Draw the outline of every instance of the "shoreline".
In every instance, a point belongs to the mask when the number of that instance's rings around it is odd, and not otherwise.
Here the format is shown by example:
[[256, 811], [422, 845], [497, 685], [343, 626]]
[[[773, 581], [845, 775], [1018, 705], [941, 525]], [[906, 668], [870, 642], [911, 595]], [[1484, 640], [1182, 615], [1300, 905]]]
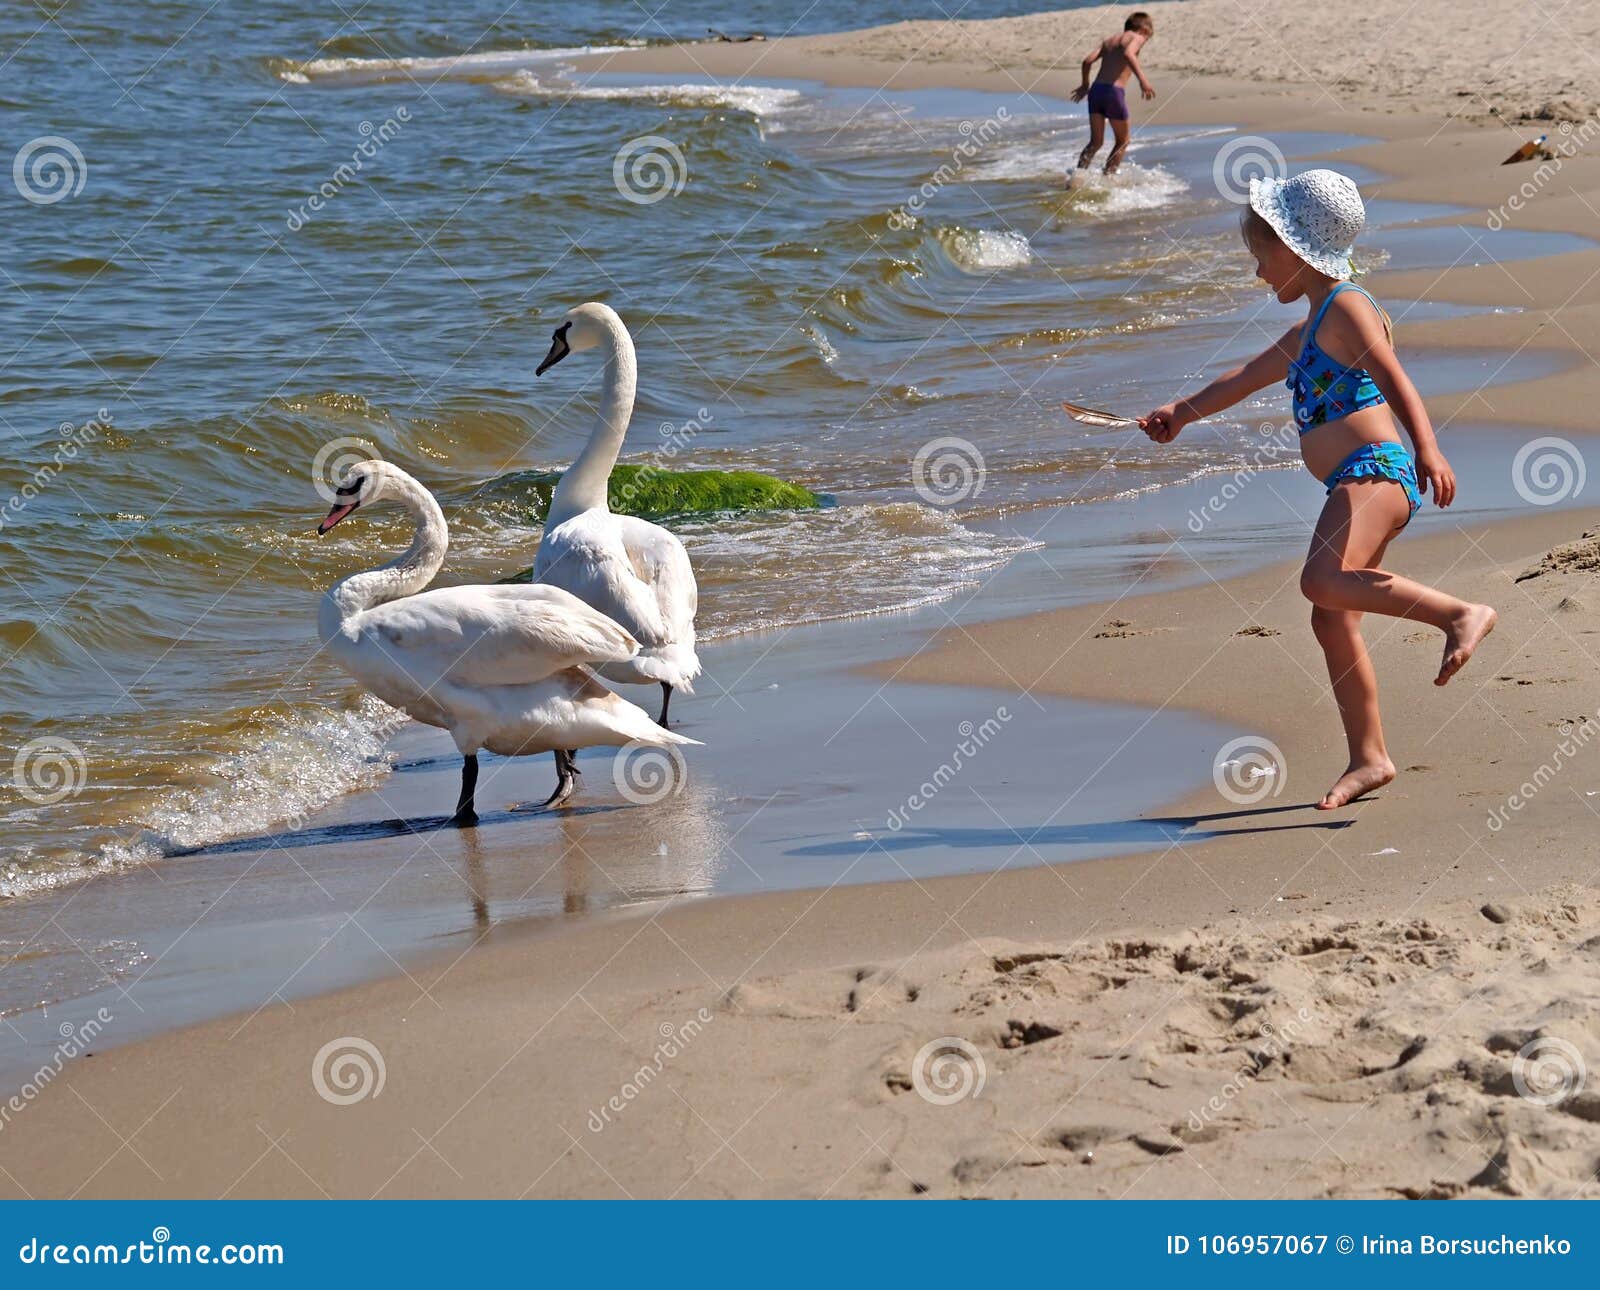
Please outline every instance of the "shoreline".
[[[786, 1143], [814, 1130], [815, 1099], [763, 1098], [774, 1081], [801, 1077], [820, 1040], [848, 1044], [873, 1025], [906, 1026], [903, 1010], [856, 1024], [850, 1019], [888, 1010], [886, 1000], [948, 999], [949, 1011], [916, 1020], [907, 1033], [958, 1033], [956, 1018], [976, 1006], [977, 995], [943, 989], [971, 972], [978, 940], [1067, 942], [1055, 958], [1066, 964], [1074, 953], [1093, 960], [1090, 974], [1110, 971], [1099, 940], [1138, 929], [1147, 937], [1193, 937], [1196, 923], [1218, 919], [1225, 926], [1202, 940], [1288, 935], [1311, 910], [1330, 918], [1375, 920], [1394, 914], [1393, 901], [1413, 897], [1402, 918], [1479, 899], [1486, 879], [1524, 887], [1515, 916], [1545, 926], [1569, 905], [1575, 912], [1567, 921], [1593, 935], [1593, 902], [1563, 897], [1552, 905], [1540, 892], [1576, 880], [1594, 883], [1593, 843], [1584, 851], [1592, 810], [1579, 795], [1541, 794], [1517, 818], [1518, 834], [1531, 843], [1514, 870], [1498, 857], [1460, 856], [1462, 843], [1452, 840], [1457, 860], [1440, 839], [1460, 812], [1463, 792], [1487, 801], [1508, 776], [1483, 754], [1468, 757], [1456, 712], [1434, 726], [1426, 741], [1450, 742], [1449, 772], [1415, 771], [1377, 798], [1335, 820], [1277, 821], [1257, 830], [1239, 824], [1236, 835], [1189, 855], [1181, 845], [1132, 857], [1078, 862], [1065, 873], [1046, 865], [1029, 870], [751, 897], [727, 897], [553, 934], [523, 935], [509, 928], [460, 961], [419, 964], [409, 975], [264, 1010], [253, 1018], [242, 1043], [234, 1039], [235, 1022], [210, 1023], [109, 1052], [71, 1068], [61, 1080], [99, 1109], [114, 1105], [113, 1123], [140, 1124], [141, 1152], [161, 1160], [158, 1183], [139, 1161], [120, 1151], [92, 1181], [93, 1192], [199, 1194], [222, 1190], [231, 1167], [238, 1194], [373, 1194], [519, 1194], [606, 1194], [616, 1167], [635, 1168], [641, 1191], [663, 1195], [679, 1183], [690, 1193], [736, 1189], [740, 1168], [704, 1130], [706, 1114], [716, 1119], [726, 1101], [776, 1121], [765, 1130]], [[884, 668], [898, 678], [943, 685], [969, 685], [975, 658], [1000, 658], [1020, 685], [1057, 693], [1164, 706], [1172, 700], [1171, 652], [1180, 638], [1202, 661], [1177, 695], [1182, 706], [1270, 728], [1289, 764], [1290, 809], [1308, 785], [1299, 767], [1327, 762], [1338, 731], [1315, 657], [1276, 648], [1266, 635], [1235, 636], [1240, 627], [1259, 626], [1289, 642], [1304, 625], [1289, 567], [1280, 563], [1226, 582], [963, 627], [936, 636], [927, 651]], [[1466, 533], [1423, 536], [1400, 545], [1406, 569], [1436, 570], [1510, 594], [1520, 585], [1528, 617], [1518, 632], [1508, 623], [1462, 677], [1470, 688], [1515, 694], [1519, 720], [1529, 718], [1553, 743], [1560, 718], [1595, 712], [1593, 680], [1581, 677], [1585, 651], [1574, 627], [1558, 676], [1531, 674], [1551, 672], [1549, 652], [1531, 652], [1543, 627], [1529, 628], [1534, 610], [1549, 618], [1557, 603], [1549, 591], [1583, 577], [1554, 572], [1528, 586], [1510, 578], [1545, 551], [1600, 523], [1600, 511], [1537, 514]], [[1379, 290], [1431, 299], [1477, 296], [1462, 303], [1489, 303], [1495, 287], [1521, 284], [1531, 302], [1522, 314], [1481, 316], [1402, 326], [1401, 346], [1476, 343], [1504, 348], [1537, 343], [1575, 355], [1600, 334], [1600, 292], [1591, 276], [1569, 297], [1565, 289], [1600, 264], [1600, 250], [1507, 267], [1495, 265], [1374, 277]], [[1399, 120], [1387, 141], [1355, 150], [1348, 157], [1416, 172], [1375, 186], [1384, 196], [1482, 206], [1502, 176], [1465, 173], [1505, 150], [1501, 138], [1475, 126], [1424, 144], [1430, 122], [1419, 115]], [[698, 1050], [711, 1065], [680, 1068], [695, 1091], [690, 1104], [661, 1090], [660, 1123], [644, 1124], [648, 1112], [627, 1121], [625, 1145], [606, 1138], [604, 1152], [583, 1137], [583, 1115], [595, 1090], [615, 1087], [651, 1032], [699, 1014], [704, 1007], [718, 1020], [706, 1026], [718, 1038]], [[1457, 398], [1450, 407], [1429, 406], [1443, 424], [1453, 417], [1579, 431], [1585, 410], [1600, 393], [1593, 366], [1576, 364], [1552, 376]], [[388, 1101], [370, 1101], [351, 1118], [305, 1094], [305, 1068], [326, 1039], [368, 1033], [387, 1056], [391, 1082]], [[95, 1126], [70, 1151], [45, 1161], [44, 1143], [66, 1141], [74, 1108], [64, 1090], [55, 1090], [11, 1128], [40, 1167], [25, 1171], [27, 1190], [65, 1191], [111, 1143], [91, 1143]], [[898, 1130], [896, 1142], [919, 1154], [933, 1149], [915, 1134], [902, 1098], [872, 1079], [874, 1062], [853, 1048], [837, 1070], [821, 1080], [833, 1104], [884, 1117], [881, 1123]], [[1020, 1147], [1010, 1139], [1006, 1149], [958, 1144], [937, 1167], [959, 1194], [1004, 1194], [1017, 1153], [1039, 1149], [1034, 1139]], [[1288, 129], [1302, 119], [1283, 112], [1285, 88], [1250, 87], [1249, 115], [1232, 109], [1230, 83], [1194, 78], [1193, 98], [1183, 101], [1195, 120], [1217, 120], [1210, 103], [1230, 101], [1230, 123]], [[1420, 663], [1420, 645], [1393, 632], [1375, 646], [1391, 728], [1409, 726], [1433, 696], [1399, 692]], [[1107, 1142], [1129, 1146], [1131, 1187], [1160, 1188], [1167, 1160], [1181, 1173], [1185, 1151], [1161, 1137], [1158, 1151], [1135, 1141], [1152, 1128], [1143, 1122], [1119, 1137], [1108, 1131]], [[792, 1167], [776, 1156], [762, 1155], [764, 1182], [773, 1194], [824, 1194], [812, 1148], [804, 1165]], [[1583, 202], [1600, 184], [1600, 170], [1587, 158], [1579, 170], [1590, 189], [1554, 198], [1540, 216], [1574, 232], [1589, 218]], [[186, 1115], [196, 1115], [229, 1145], [217, 1160], [193, 1161], [183, 1149]], [[1042, 980], [1011, 981], [1025, 962], [1001, 970], [999, 1024], [1011, 1025], [1005, 1009], [1046, 994]], [[1064, 1159], [1051, 1158], [1034, 1176], [1070, 1194], [1093, 1194], [1099, 1180], [1063, 1176]], [[1461, 910], [1453, 909], [1440, 923], [1467, 960], [1484, 951]], [[1187, 797], [1169, 815], [1196, 817], [1234, 809], [1207, 790]], [[454, 1116], [429, 1111], [432, 1102], [455, 1107], [461, 1080], [469, 1090], [494, 1087], [502, 1113], [490, 1114], [475, 1092]], [[470, 1052], [450, 1039], [464, 1027], [493, 1028], [513, 1031]], [[439, 1153], [450, 1170], [416, 1147], [409, 1130], [426, 1122], [430, 1133], [452, 1137]], [[674, 70], [643, 65], [665, 55], [658, 49], [608, 57], [610, 70]], [[857, 75], [862, 64], [808, 58], [810, 79]], [[1297, 109], [1327, 130], [1347, 126], [1351, 133], [1379, 134], [1363, 113], [1360, 128], [1319, 114], [1315, 102]], [[846, 1192], [873, 1193], [873, 1174], [839, 1160]], [[733, 60], [769, 52], [785, 42], [763, 46], [701, 46]], [[293, 1153], [263, 1151], [255, 1127], [268, 1120], [267, 1141], [293, 1134]], [[1353, 953], [1373, 953], [1383, 938], [1367, 928], [1347, 935]], [[729, 1074], [743, 1060], [764, 1078], [758, 1097]], [[1451, 147], [1452, 166], [1421, 172], [1429, 148]], [[1130, 1040], [1120, 1051], [1148, 1068], [1164, 1060]], [[384, 1148], [357, 1164], [354, 1143], [377, 1133]], [[1498, 737], [1489, 713], [1478, 712], [1480, 742]], [[1375, 839], [1359, 857], [1346, 845], [1347, 834]], [[186, 1093], [182, 1115], [161, 1101], [176, 1088]], [[1117, 635], [1094, 636], [1112, 616], [1127, 620]], [[842, 1128], [828, 1143], [848, 1152], [853, 1132]], [[1398, 859], [1384, 855], [1379, 833], [1400, 842]], [[905, 1063], [904, 1035], [893, 1043], [896, 1074]], [[186, 1087], [196, 1070], [207, 1071], [207, 1088]], [[1564, 341], [1547, 331], [1556, 308]], [[701, 1166], [683, 1179], [685, 1151]], [[1015, 1051], [1033, 1048], [1024, 1023]], [[1592, 592], [1576, 597], [1591, 610], [1599, 602]], [[1159, 900], [1138, 889], [1147, 881], [1158, 886]], [[631, 1165], [606, 1167], [613, 1151]], [[751, 1123], [741, 1114], [720, 1133]], [[1463, 694], [1453, 686], [1441, 693], [1459, 703]], [[944, 85], [955, 64], [937, 65]], [[1066, 980], [1056, 980], [1051, 989], [1070, 995]], [[538, 1157], [536, 1167], [524, 1168], [520, 1156]], [[1458, 560], [1455, 548], [1465, 541], [1468, 556]], [[905, 1182], [886, 1165], [884, 1179]], [[1546, 755], [1545, 743], [1536, 741], [1528, 749]], [[1114, 1036], [1101, 1041], [1110, 1051], [1119, 1048]], [[472, 1168], [463, 1178], [456, 1167], [470, 1160]], [[507, 1142], [506, 1120], [519, 1126]], [[976, 1133], [969, 1115], [962, 1132]], [[741, 1149], [757, 1147], [754, 1134]], [[1252, 907], [1250, 896], [1269, 895]], [[1243, 660], [1231, 668], [1224, 656]]]
[[[1142, 106], [1135, 125], [1209, 125], [1276, 133], [1343, 133], [1376, 139], [1338, 152], [1343, 162], [1370, 166], [1383, 177], [1363, 190], [1369, 198], [1436, 203], [1484, 212], [1484, 227], [1513, 200], [1521, 205], [1501, 226], [1600, 238], [1592, 195], [1600, 191], [1600, 118], [1514, 127], [1502, 118], [1422, 110], [1402, 112], [1330, 102], [1294, 80], [1247, 81], [1205, 72], [1184, 73], [1179, 93]], [[1460, 416], [1512, 425], [1542, 425], [1586, 435], [1598, 432], [1591, 410], [1600, 403], [1600, 367], [1586, 357], [1600, 350], [1600, 246], [1516, 262], [1515, 273], [1496, 263], [1454, 265], [1444, 270], [1373, 271], [1370, 279], [1380, 294], [1460, 305], [1513, 308], [1520, 312], [1396, 323], [1403, 347], [1519, 352], [1525, 348], [1555, 350], [1574, 360], [1564, 372], [1483, 392], [1427, 398], [1430, 412], [1441, 426]], [[822, 37], [788, 37], [758, 44], [690, 44], [615, 51], [571, 60], [580, 73], [695, 75], [733, 81], [806, 80], [837, 88], [944, 89], [954, 85], [989, 92], [1037, 92], [1065, 102], [1075, 81], [1068, 68], [1024, 76], [999, 67], [950, 61], [924, 65], [817, 50], [864, 44], [864, 32]], [[1565, 154], [1542, 176], [1537, 164], [1501, 167], [1506, 154], [1537, 131], [1548, 131]], [[1092, 24], [1122, 13], [1116, 6], [1060, 12], [1059, 16]], [[996, 19], [952, 26], [1011, 27], [1027, 19]], [[1454, 215], [1423, 221], [1423, 225], [1470, 222]], [[1561, 326], [1552, 326], [1551, 306], [1562, 310]], [[1440, 165], [1436, 153], [1450, 151], [1453, 165]], [[1157, 3], [1154, 10], [1192, 7], [1186, 4]]]

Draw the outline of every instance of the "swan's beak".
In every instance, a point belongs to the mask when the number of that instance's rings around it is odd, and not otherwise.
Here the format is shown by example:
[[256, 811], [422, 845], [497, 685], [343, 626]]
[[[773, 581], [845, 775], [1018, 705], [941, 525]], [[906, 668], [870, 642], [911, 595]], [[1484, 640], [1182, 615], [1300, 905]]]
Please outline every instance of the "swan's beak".
[[557, 364], [571, 352], [567, 340], [567, 334], [571, 325], [569, 321], [563, 323], [554, 333], [551, 346], [546, 356], [536, 369], [536, 376], [543, 375], [545, 371]]
[[338, 503], [334, 505], [327, 516], [318, 526], [316, 531], [319, 536], [324, 535], [357, 508], [359, 502], [354, 501], [347, 503]]

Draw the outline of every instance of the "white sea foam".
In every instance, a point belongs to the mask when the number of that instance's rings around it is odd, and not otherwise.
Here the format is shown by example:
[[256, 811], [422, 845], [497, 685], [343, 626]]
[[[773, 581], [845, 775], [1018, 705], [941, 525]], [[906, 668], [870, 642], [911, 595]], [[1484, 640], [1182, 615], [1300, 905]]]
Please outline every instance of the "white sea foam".
[[956, 228], [938, 230], [938, 236], [952, 260], [960, 268], [969, 272], [984, 272], [1021, 267], [1031, 262], [1033, 255], [1031, 246], [1026, 236], [1013, 230], [998, 231], [983, 229], [975, 230]]
[[1058, 130], [1042, 136], [1008, 139], [991, 144], [966, 170], [964, 178], [985, 181], [1032, 181], [1048, 179], [1059, 182], [1061, 176], [1074, 162], [1082, 146], [1082, 139], [1076, 134]]
[[980, 584], [986, 574], [1042, 543], [1016, 535], [969, 528], [945, 511], [910, 501], [745, 516], [741, 523], [691, 521], [681, 530], [704, 587], [713, 584], [715, 613], [700, 620], [699, 639], [715, 640], [749, 632], [906, 611], [952, 598]]
[[1157, 208], [1169, 204], [1188, 189], [1183, 180], [1160, 166], [1146, 168], [1130, 163], [1114, 175], [1107, 176], [1099, 171], [1080, 177], [1079, 202], [1096, 212], [1118, 214]]
[[794, 105], [804, 97], [799, 91], [789, 88], [754, 85], [723, 85], [707, 83], [657, 84], [623, 86], [579, 84], [542, 80], [531, 71], [523, 70], [492, 84], [497, 91], [520, 96], [611, 101], [653, 101], [675, 106], [706, 108], [732, 108], [765, 117]]
[[272, 69], [279, 78], [290, 83], [306, 83], [317, 80], [348, 82], [412, 78], [481, 80], [503, 77], [532, 66], [546, 65], [584, 56], [619, 52], [631, 46], [612, 45], [561, 48], [485, 51], [455, 56], [383, 58], [359, 57], [322, 58], [305, 61], [275, 60]]
[[832, 365], [839, 356], [838, 351], [828, 338], [819, 328], [808, 325], [799, 329], [809, 339], [817, 350], [824, 363]]
[[234, 838], [300, 827], [305, 816], [345, 793], [376, 786], [390, 771], [383, 753], [387, 739], [408, 719], [371, 696], [363, 696], [352, 710], [318, 709], [284, 718], [274, 728], [255, 738], [250, 748], [207, 768], [214, 782], [203, 787], [176, 789], [142, 813], [140, 833], [105, 843], [69, 865], [27, 856], [0, 868], [0, 899], [69, 885], [97, 873], [111, 872], [147, 863], [175, 851], [191, 850]]
[[[1187, 183], [1160, 165], [1146, 167], [1130, 161], [1116, 175], [1108, 176], [1095, 167], [1079, 175], [1075, 189], [1076, 200], [1087, 211], [1112, 215], [1166, 206], [1188, 190]], [[1082, 136], [1075, 133], [1059, 138], [1036, 138], [1011, 141], [993, 148], [966, 171], [966, 177], [972, 180], [1010, 182], [1048, 182], [1058, 186], [1063, 175], [1074, 168], [1082, 143]]]
[[148, 816], [151, 835], [146, 841], [165, 850], [196, 848], [227, 838], [262, 832], [286, 824], [296, 828], [305, 815], [350, 790], [375, 785], [389, 770], [382, 756], [386, 739], [406, 722], [404, 715], [366, 694], [351, 711], [323, 710], [285, 719], [276, 730], [257, 740], [254, 746], [213, 768], [212, 772], [221, 782], [217, 786], [175, 793]]

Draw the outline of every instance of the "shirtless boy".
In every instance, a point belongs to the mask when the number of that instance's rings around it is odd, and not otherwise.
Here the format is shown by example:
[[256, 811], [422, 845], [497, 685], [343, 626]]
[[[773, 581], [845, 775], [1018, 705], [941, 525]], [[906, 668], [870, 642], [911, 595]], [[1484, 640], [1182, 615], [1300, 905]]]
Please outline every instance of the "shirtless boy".
[[[1090, 138], [1077, 163], [1079, 169], [1087, 167], [1102, 145], [1106, 121], [1110, 120], [1115, 142], [1103, 169], [1107, 175], [1117, 171], [1129, 141], [1129, 115], [1124, 88], [1130, 77], [1136, 77], [1146, 101], [1155, 98], [1155, 91], [1143, 72], [1137, 55], [1154, 33], [1154, 23], [1146, 12], [1138, 11], [1127, 17], [1123, 31], [1107, 38], [1084, 59], [1082, 65], [1082, 84], [1070, 95], [1075, 103], [1087, 97], [1090, 126]], [[1101, 62], [1099, 74], [1091, 87], [1090, 76], [1095, 61]]]

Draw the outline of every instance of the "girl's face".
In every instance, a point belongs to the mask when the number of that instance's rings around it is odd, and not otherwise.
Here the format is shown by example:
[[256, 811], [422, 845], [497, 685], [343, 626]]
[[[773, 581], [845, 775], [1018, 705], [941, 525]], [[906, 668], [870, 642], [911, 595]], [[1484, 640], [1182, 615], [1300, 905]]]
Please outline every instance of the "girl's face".
[[1251, 236], [1246, 243], [1254, 259], [1257, 278], [1269, 286], [1280, 303], [1289, 303], [1305, 295], [1308, 287], [1308, 276], [1315, 272], [1275, 236]]

